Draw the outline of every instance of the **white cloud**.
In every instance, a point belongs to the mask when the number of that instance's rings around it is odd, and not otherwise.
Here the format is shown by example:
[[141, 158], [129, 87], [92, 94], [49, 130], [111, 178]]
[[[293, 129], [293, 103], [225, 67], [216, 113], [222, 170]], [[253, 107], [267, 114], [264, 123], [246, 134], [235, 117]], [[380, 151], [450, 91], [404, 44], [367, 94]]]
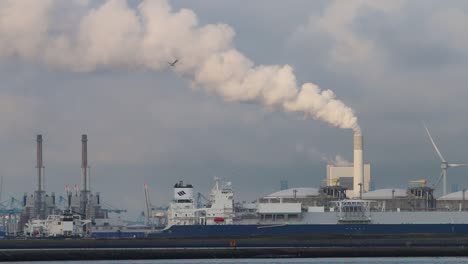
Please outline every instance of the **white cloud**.
[[466, 34], [466, 30], [468, 26], [468, 16], [467, 12], [462, 9], [452, 8], [442, 8], [435, 11], [430, 20], [426, 22], [427, 30], [431, 30], [432, 41], [439, 43], [444, 46], [448, 46], [464, 53], [468, 52], [468, 35]]
[[42, 46], [44, 38], [49, 26], [47, 16], [52, 6], [52, 0], [37, 1], [33, 0], [6, 0], [0, 2], [0, 55], [9, 56], [14, 55], [29, 59], [35, 59], [37, 55], [44, 47]]
[[357, 18], [365, 12], [374, 11], [380, 12], [384, 15], [395, 15], [400, 11], [405, 1], [383, 1], [361, 0], [351, 0], [349, 1], [333, 1], [326, 7], [321, 15], [311, 15], [306, 24], [299, 26], [292, 36], [293, 42], [310, 41], [310, 42], [319, 41], [324, 37], [329, 39], [331, 44], [328, 51], [328, 57], [331, 67], [356, 65], [362, 65], [371, 62], [382, 55], [378, 45], [375, 41], [356, 32], [355, 25]]

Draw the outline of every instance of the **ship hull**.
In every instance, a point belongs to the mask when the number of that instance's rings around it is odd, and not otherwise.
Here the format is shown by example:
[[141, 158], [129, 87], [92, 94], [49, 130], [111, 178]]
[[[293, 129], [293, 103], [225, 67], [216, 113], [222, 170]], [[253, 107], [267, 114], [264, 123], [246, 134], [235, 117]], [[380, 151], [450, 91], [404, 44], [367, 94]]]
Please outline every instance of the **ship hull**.
[[100, 239], [120, 238], [142, 238], [146, 237], [146, 232], [142, 231], [111, 231], [105, 232], [92, 232], [90, 235], [91, 238]]
[[295, 236], [332, 235], [336, 235], [340, 236], [347, 235], [385, 235], [438, 234], [468, 235], [468, 224], [293, 224], [289, 225], [202, 225], [180, 226], [173, 226], [161, 232], [151, 233], [147, 236], [155, 238], [157, 237], [170, 238], [188, 238], [199, 237], [203, 238], [216, 237], [254, 237]]

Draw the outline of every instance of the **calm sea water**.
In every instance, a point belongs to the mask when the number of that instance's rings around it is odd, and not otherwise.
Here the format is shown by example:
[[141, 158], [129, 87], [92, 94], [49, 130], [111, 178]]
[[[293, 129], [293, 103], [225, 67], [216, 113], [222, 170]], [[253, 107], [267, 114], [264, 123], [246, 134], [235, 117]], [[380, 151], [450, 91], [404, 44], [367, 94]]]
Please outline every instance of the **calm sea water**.
[[[382, 264], [431, 264], [448, 263], [453, 264], [457, 263], [468, 264], [468, 258], [445, 258], [439, 258], [348, 258], [306, 259], [220, 259], [212, 260], [214, 259], [198, 260], [140, 260], [134, 261], [130, 260], [114, 261], [61, 261], [53, 262], [51, 263], [58, 264], [62, 263], [71, 264], [87, 264], [91, 263], [104, 264], [124, 263], [135, 264], [205, 264], [203, 263], [212, 264], [251, 264], [249, 263], [258, 264], [310, 264], [319, 264], [323, 263], [327, 264], [332, 263], [359, 264], [369, 264], [373, 263]], [[49, 262], [21, 262], [21, 264], [52, 264]], [[3, 262], [6, 263], [19, 263], [17, 262]]]

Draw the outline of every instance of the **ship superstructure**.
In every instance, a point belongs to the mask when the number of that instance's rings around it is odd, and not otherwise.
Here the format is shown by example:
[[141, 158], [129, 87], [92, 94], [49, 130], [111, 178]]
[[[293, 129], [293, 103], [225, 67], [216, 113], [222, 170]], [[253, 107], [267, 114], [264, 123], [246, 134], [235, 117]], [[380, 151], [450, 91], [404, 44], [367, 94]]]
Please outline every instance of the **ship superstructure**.
[[64, 212], [63, 214], [55, 215], [48, 215], [46, 219], [31, 219], [25, 226], [24, 233], [26, 237], [33, 238], [58, 237], [81, 237], [85, 236], [85, 233], [83, 227], [91, 222], [90, 220], [82, 220], [80, 215], [69, 212]]
[[168, 211], [168, 226], [177, 225], [195, 225], [232, 224], [234, 216], [233, 189], [232, 191], [231, 183], [222, 181], [218, 178], [215, 178], [215, 184], [212, 190], [211, 190], [209, 202], [205, 207], [197, 208], [193, 195], [193, 186], [189, 184], [184, 184], [182, 180], [174, 186], [174, 200], [170, 203]]

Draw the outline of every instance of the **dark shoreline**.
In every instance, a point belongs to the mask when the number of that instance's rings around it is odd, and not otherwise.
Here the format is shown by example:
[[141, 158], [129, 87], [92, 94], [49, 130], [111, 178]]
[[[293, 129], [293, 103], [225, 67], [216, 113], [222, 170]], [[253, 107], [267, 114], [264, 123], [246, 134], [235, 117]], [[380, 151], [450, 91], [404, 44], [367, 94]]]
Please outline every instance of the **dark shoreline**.
[[214, 238], [168, 239], [80, 239], [76, 240], [66, 239], [17, 240], [13, 239], [0, 240], [0, 261], [90, 260], [161, 259], [200, 259], [223, 258], [297, 258], [363, 257], [453, 257], [468, 256], [468, 236], [452, 236], [406, 235], [404, 236], [320, 236], [252, 238]]
[[38, 261], [93, 260], [121, 260], [166, 259], [194, 259], [249, 258], [320, 258], [365, 257], [455, 257], [468, 256], [468, 248], [462, 247], [443, 247], [439, 248], [431, 247], [325, 247], [320, 248], [316, 247], [310, 248], [145, 248], [141, 249], [133, 248], [95, 249], [35, 249], [13, 250], [0, 250], [0, 261]]

